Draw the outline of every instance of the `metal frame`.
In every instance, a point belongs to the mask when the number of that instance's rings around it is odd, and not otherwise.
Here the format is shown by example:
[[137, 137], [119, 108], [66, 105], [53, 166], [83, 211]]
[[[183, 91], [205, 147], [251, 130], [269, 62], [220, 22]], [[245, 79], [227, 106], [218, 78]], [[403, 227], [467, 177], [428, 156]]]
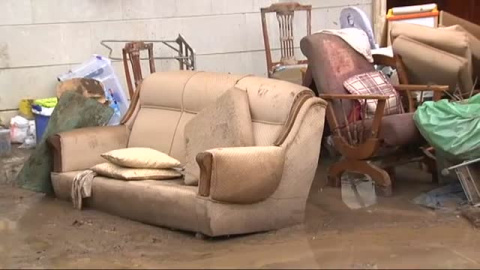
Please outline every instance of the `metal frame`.
[[442, 175], [448, 175], [450, 170], [455, 170], [457, 176], [460, 182], [469, 202], [475, 207], [480, 207], [480, 159], [476, 159], [474, 160], [466, 161], [451, 167], [442, 170]]
[[[196, 57], [194, 49], [186, 42], [183, 36], [179, 34], [176, 40], [103, 40], [99, 43], [109, 51], [108, 57], [113, 60], [123, 61], [127, 83], [130, 98], [132, 98], [135, 90], [143, 79], [140, 60], [149, 60], [150, 73], [155, 72], [155, 60], [177, 60], [179, 63], [179, 70], [196, 70]], [[153, 57], [153, 49], [154, 43], [160, 43], [178, 53], [178, 56], [162, 57]], [[114, 50], [106, 43], [126, 43], [122, 51], [122, 58], [112, 56]], [[148, 58], [142, 58], [140, 54], [142, 50], [148, 50]], [[130, 62], [133, 75], [133, 84], [130, 74], [130, 69], [127, 62]]]
[[[103, 40], [99, 43], [104, 47], [107, 48], [109, 51], [108, 57], [112, 60], [118, 60], [120, 61], [124, 59], [120, 57], [113, 57], [112, 55], [113, 49], [105, 43], [123, 43], [136, 42], [141, 41], [145, 43], [160, 43], [170, 48], [178, 53], [178, 56], [166, 57], [154, 57], [155, 60], [171, 60], [173, 59], [178, 61], [180, 66], [180, 70], [196, 70], [196, 57], [195, 50], [186, 42], [184, 37], [180, 33], [177, 38], [178, 39], [172, 40]], [[178, 45], [178, 48], [176, 48], [171, 44], [174, 43]], [[140, 58], [140, 60], [148, 60], [148, 58]]]

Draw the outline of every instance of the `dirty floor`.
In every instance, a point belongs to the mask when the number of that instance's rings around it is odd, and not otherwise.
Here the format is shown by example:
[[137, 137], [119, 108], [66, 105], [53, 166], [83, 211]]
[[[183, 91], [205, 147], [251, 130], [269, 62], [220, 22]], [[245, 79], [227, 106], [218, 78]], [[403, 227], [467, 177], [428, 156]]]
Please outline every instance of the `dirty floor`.
[[204, 240], [195, 238], [193, 234], [155, 227], [123, 219], [93, 210], [75, 211], [69, 203], [0, 184], [0, 268], [203, 268], [424, 268], [480, 268], [480, 233], [465, 220], [455, 214], [435, 212], [412, 204], [410, 200], [423, 191], [436, 187], [429, 182], [428, 176], [414, 167], [403, 167], [398, 170], [394, 196], [390, 198], [379, 198], [377, 204], [361, 210], [351, 210], [342, 202], [339, 189], [325, 187], [323, 169], [320, 168], [311, 191], [304, 224], [278, 231], [226, 238]]

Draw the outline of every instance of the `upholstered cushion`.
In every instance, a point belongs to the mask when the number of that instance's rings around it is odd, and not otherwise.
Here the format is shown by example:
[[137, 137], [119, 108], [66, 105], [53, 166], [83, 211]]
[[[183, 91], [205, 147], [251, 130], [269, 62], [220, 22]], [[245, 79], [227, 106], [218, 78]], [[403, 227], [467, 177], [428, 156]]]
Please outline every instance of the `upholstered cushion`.
[[[356, 74], [374, 71], [374, 66], [362, 55], [356, 51], [341, 38], [337, 36], [323, 33], [318, 33], [304, 37], [301, 41], [300, 45], [303, 53], [309, 60], [309, 69], [311, 70], [317, 89], [320, 94], [348, 94], [343, 85], [344, 81]], [[353, 109], [353, 103], [347, 100], [341, 101], [333, 101], [333, 108], [336, 115], [343, 115], [344, 110], [348, 116]], [[340, 118], [339, 123], [343, 124], [344, 120]]]
[[171, 169], [149, 169], [127, 168], [121, 167], [117, 165], [110, 163], [106, 162], [93, 166], [95, 167], [90, 168], [99, 175], [115, 179], [130, 180], [150, 180], [171, 179], [181, 177], [181, 173], [175, 170]]
[[199, 113], [185, 125], [186, 154], [185, 181], [186, 185], [196, 185], [198, 182], [200, 171], [195, 159], [198, 153], [214, 148], [225, 147], [253, 146], [254, 142], [251, 118], [247, 93], [243, 90], [232, 88], [219, 97], [217, 101], [206, 108]]
[[444, 26], [460, 25], [470, 33], [477, 38], [480, 38], [480, 25], [478, 25], [469, 21], [456, 16], [444, 11], [440, 11], [440, 24]]
[[468, 67], [469, 61], [462, 57], [443, 51], [401, 35], [394, 40], [393, 45], [394, 53], [401, 56], [406, 67], [410, 83], [415, 84], [430, 84], [449, 85], [451, 92], [455, 91], [457, 86], [464, 92], [470, 92], [473, 86], [473, 82]]
[[475, 79], [476, 77], [480, 77], [480, 40], [475, 36], [459, 25], [454, 25], [452, 26], [442, 28], [448, 31], [449, 30], [454, 31], [465, 32], [467, 35], [469, 42], [470, 50], [472, 54], [472, 63], [473, 71], [472, 69], [473, 77], [471, 78]]
[[391, 31], [391, 36], [393, 41], [399, 36], [404, 36], [419, 42], [443, 51], [462, 57], [469, 60], [469, 70], [471, 73], [471, 62], [470, 60], [472, 56], [469, 44], [469, 39], [465, 31], [463, 31], [456, 29], [434, 28], [420, 25], [405, 23], [393, 23]]
[[[400, 96], [381, 71], [375, 71], [352, 76], [343, 83], [345, 87], [351, 94], [366, 95], [382, 95], [390, 97], [386, 100], [386, 104], [384, 112], [385, 115], [403, 113], [404, 111], [401, 102]], [[376, 111], [378, 101], [375, 99], [366, 100], [362, 99], [358, 101], [363, 107], [366, 103], [367, 108], [366, 115], [368, 119], [374, 116]]]
[[153, 169], [165, 169], [177, 167], [181, 164], [179, 161], [161, 152], [154, 149], [141, 147], [133, 147], [131, 148], [126, 148], [114, 150], [108, 152], [101, 155], [104, 158], [112, 163], [120, 166], [132, 168]]
[[386, 116], [382, 119], [380, 135], [380, 138], [384, 140], [387, 145], [392, 146], [400, 146], [416, 144], [423, 141], [423, 139], [415, 125], [413, 118], [413, 113], [405, 113], [399, 114]]
[[[403, 113], [401, 114], [389, 115], [383, 117], [381, 122], [379, 138], [384, 141], [385, 144], [392, 147], [403, 146], [415, 144], [422, 142], [423, 138], [416, 127], [413, 118], [413, 113]], [[373, 119], [369, 119], [363, 122], [364, 127], [360, 127], [362, 122], [356, 122], [358, 128], [354, 129], [354, 124], [350, 124], [350, 133], [355, 131], [359, 132], [363, 131], [364, 133], [363, 138], [368, 138], [370, 135]], [[344, 127], [343, 133], [347, 134], [347, 129]]]

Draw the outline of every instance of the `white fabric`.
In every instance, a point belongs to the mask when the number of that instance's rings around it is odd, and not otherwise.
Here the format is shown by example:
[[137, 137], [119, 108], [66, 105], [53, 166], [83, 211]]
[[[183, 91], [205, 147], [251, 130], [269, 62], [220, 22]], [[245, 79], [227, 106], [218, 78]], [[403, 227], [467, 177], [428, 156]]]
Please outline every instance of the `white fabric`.
[[318, 33], [322, 33], [335, 35], [343, 39], [347, 43], [355, 50], [366, 58], [370, 63], [374, 63], [373, 57], [371, 52], [370, 43], [367, 34], [362, 30], [355, 28], [345, 28], [340, 30], [334, 29], [325, 29], [318, 32]]
[[73, 180], [71, 188], [71, 197], [74, 208], [81, 210], [82, 208], [82, 199], [87, 198], [91, 196], [91, 192], [93, 179], [97, 174], [91, 170], [86, 170], [78, 174], [77, 174]]

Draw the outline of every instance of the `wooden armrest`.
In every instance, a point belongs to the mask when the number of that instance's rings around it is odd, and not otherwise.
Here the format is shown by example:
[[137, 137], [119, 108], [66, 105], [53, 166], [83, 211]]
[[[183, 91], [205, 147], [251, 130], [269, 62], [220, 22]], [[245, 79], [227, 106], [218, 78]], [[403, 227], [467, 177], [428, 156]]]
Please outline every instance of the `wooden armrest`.
[[390, 97], [382, 95], [365, 95], [345, 94], [319, 94], [319, 97], [325, 99], [329, 100], [338, 99], [359, 100], [357, 99], [369, 99], [386, 100]]
[[428, 91], [443, 92], [448, 91], [449, 87], [450, 86], [442, 85], [421, 85], [401, 84], [399, 85], [395, 85], [394, 88], [398, 91], [421, 91], [419, 92]]
[[448, 91], [449, 87], [450, 86], [442, 85], [417, 85], [405, 84], [401, 84], [399, 85], [395, 85], [394, 88], [398, 91], [402, 91], [406, 93], [408, 98], [409, 108], [409, 112], [414, 112], [415, 110], [415, 104], [414, 99], [411, 93], [414, 92], [419, 92], [432, 91], [434, 92], [433, 99], [435, 101], [439, 101], [442, 97], [444, 92]]

